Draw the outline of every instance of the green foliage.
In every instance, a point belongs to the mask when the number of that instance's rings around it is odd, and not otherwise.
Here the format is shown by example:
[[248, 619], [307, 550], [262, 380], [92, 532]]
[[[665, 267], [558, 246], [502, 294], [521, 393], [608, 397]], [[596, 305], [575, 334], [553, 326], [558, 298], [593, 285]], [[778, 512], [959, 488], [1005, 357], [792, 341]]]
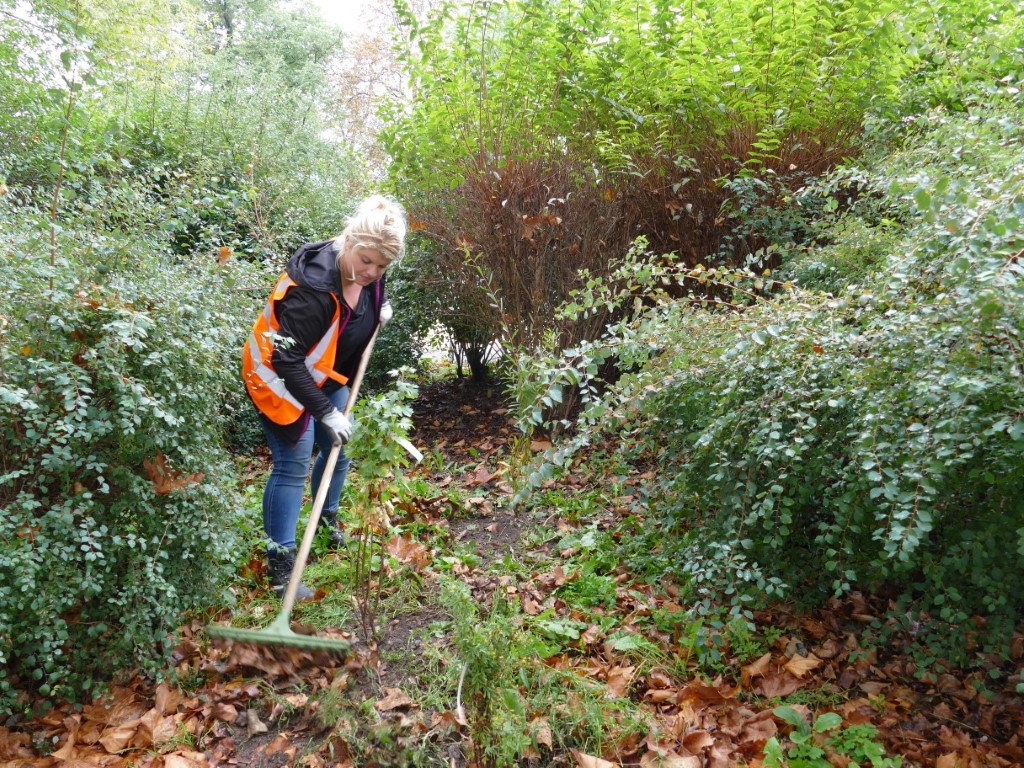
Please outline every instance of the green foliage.
[[395, 438], [407, 438], [412, 425], [412, 408], [408, 401], [414, 399], [418, 392], [416, 385], [409, 379], [410, 369], [402, 369], [390, 372], [394, 380], [392, 387], [373, 396], [361, 398], [355, 405], [354, 414], [357, 437], [345, 451], [358, 465], [360, 486], [377, 487], [399, 466], [408, 466], [411, 460], [404, 448], [396, 442]]
[[[692, 4], [683, 15], [668, 3], [636, 4], [579, 0], [567, 4], [544, 0], [520, 0], [514, 3], [474, 5], [467, 11], [444, 5], [427, 19], [417, 22], [406, 7], [402, 16], [410, 45], [405, 63], [417, 93], [412, 112], [396, 121], [386, 139], [397, 161], [397, 172], [425, 192], [461, 184], [476, 155], [490, 157], [499, 165], [513, 158], [538, 158], [568, 150], [613, 168], [639, 148], [661, 143], [681, 150], [706, 133], [726, 133], [731, 126], [753, 127], [755, 149], [768, 156], [786, 131], [857, 121], [871, 103], [893, 98], [906, 63], [892, 18], [896, 5], [851, 1], [838, 4], [811, 0], [781, 5], [773, 1]], [[859, 86], [871, 80], [871, 90]]]
[[341, 198], [360, 194], [352, 160], [326, 137], [333, 114], [326, 104], [328, 60], [338, 39], [305, 10], [279, 10], [262, 0], [217, 5], [120, 0], [76, 3], [55, 0], [27, 5], [4, 3], [0, 19], [0, 325], [0, 431], [5, 445], [0, 467], [0, 664], [0, 711], [14, 709], [19, 691], [79, 700], [119, 668], [159, 672], [182, 614], [219, 600], [237, 547], [232, 465], [224, 449], [226, 436], [239, 445], [252, 441], [253, 413], [238, 379], [238, 351], [275, 273], [298, 242], [330, 236], [342, 228]]
[[186, 612], [220, 599], [234, 550], [232, 468], [222, 447], [223, 410], [239, 407], [235, 381], [242, 320], [236, 313], [237, 275], [211, 261], [186, 264], [175, 261], [153, 241], [111, 253], [123, 266], [109, 273], [105, 288], [90, 281], [96, 267], [80, 258], [112, 245], [99, 237], [60, 240], [61, 254], [50, 268], [44, 242], [14, 217], [27, 219], [25, 210], [12, 210], [0, 202], [8, 256], [0, 261], [0, 428], [5, 447], [0, 474], [0, 650], [7, 676], [0, 682], [0, 709], [11, 711], [18, 690], [33, 690], [44, 698], [79, 699], [119, 668], [159, 671], [171, 649], [170, 636]]
[[784, 752], [777, 737], [770, 738], [765, 744], [764, 751], [766, 768], [830, 768], [834, 763], [827, 758], [832, 753], [848, 758], [852, 768], [899, 768], [903, 765], [901, 757], [890, 758], [886, 756], [884, 747], [878, 740], [877, 730], [869, 724], [853, 726], [836, 731], [843, 719], [837, 714], [829, 712], [817, 716], [809, 724], [798, 711], [788, 706], [780, 706], [772, 712], [792, 727], [788, 738], [791, 744]]
[[1019, 0], [969, 0], [962, 2], [947, 0], [933, 0], [929, 3], [908, 5], [904, 9], [907, 38], [906, 51], [912, 62], [912, 73], [903, 86], [901, 96], [904, 113], [924, 112], [939, 106], [959, 112], [970, 109], [972, 100], [979, 97], [988, 104], [1008, 99], [1012, 102], [1020, 91], [1022, 76], [1020, 64], [1024, 49], [1022, 45], [1022, 7]]
[[[505, 352], [531, 348], [550, 332], [557, 345], [596, 339], [613, 318], [599, 314], [555, 317], [555, 310], [580, 283], [576, 276], [581, 267], [600, 277], [640, 234], [658, 251], [691, 265], [706, 260], [734, 265], [771, 243], [804, 239], [813, 213], [792, 204], [792, 190], [857, 151], [857, 132], [867, 110], [895, 103], [900, 75], [911, 65], [902, 48], [896, 3], [821, 0], [691, 3], [684, 13], [664, 2], [642, 4], [596, 0], [518, 0], [512, 3], [444, 4], [420, 20], [405, 3], [397, 4], [406, 44], [403, 62], [414, 95], [410, 105], [391, 105], [383, 139], [393, 158], [391, 184], [405, 192], [432, 251], [419, 276], [426, 285], [441, 283], [438, 317], [458, 343], [478, 355], [497, 339]], [[569, 394], [548, 408], [564, 417], [577, 405]]]
[[[0, 50], [14, 61], [0, 119], [0, 173], [6, 172], [8, 182], [56, 200], [58, 210], [75, 199], [98, 206], [102, 197], [130, 189], [129, 208], [141, 203], [166, 205], [160, 224], [173, 234], [181, 255], [226, 246], [257, 261], [289, 254], [302, 241], [325, 238], [341, 230], [341, 199], [358, 196], [362, 188], [354, 177], [355, 163], [324, 135], [335, 116], [327, 106], [327, 64], [338, 38], [328, 33], [307, 10], [279, 11], [262, 2], [235, 3], [207, 16], [197, 2], [163, 4], [140, 0], [105, 0], [95, 3], [36, 3], [33, 14], [0, 16]], [[122, 219], [125, 200], [106, 210], [105, 226], [131, 231], [131, 222]]]
[[[757, 274], [735, 270], [673, 269], [635, 254], [608, 280], [595, 280], [565, 308], [578, 313], [609, 301], [632, 308], [631, 318], [612, 326], [599, 341], [520, 361], [521, 418], [527, 426], [544, 423], [543, 399], [573, 387], [584, 403], [573, 437], [553, 450], [531, 480], [531, 488], [572, 461], [574, 452], [615, 432], [622, 456], [646, 455], [660, 462], [659, 485], [649, 502], [670, 529], [652, 532], [636, 547], [653, 569], [653, 540], [666, 545], [660, 566], [688, 586], [695, 602], [727, 598], [737, 607], [781, 595], [814, 602], [831, 593], [890, 585], [900, 593], [885, 634], [910, 638], [929, 650], [919, 658], [925, 667], [939, 659], [973, 664], [972, 647], [1005, 654], [1020, 611], [1024, 515], [1019, 503], [1024, 475], [1024, 390], [1020, 362], [1024, 274], [1020, 261], [1024, 157], [1016, 140], [1022, 121], [1019, 111], [994, 111], [967, 118], [932, 116], [914, 128], [921, 135], [875, 172], [888, 200], [841, 216], [829, 249], [841, 249], [849, 231], [877, 229], [892, 244], [880, 270], [858, 267], [855, 281], [832, 280], [833, 295], [786, 289]], [[613, 387], [599, 389], [595, 373], [611, 359], [622, 374]], [[884, 209], [905, 210], [908, 220], [898, 228], [875, 214]], [[689, 301], [670, 300], [669, 293], [689, 295]], [[912, 627], [894, 617], [910, 612]]]

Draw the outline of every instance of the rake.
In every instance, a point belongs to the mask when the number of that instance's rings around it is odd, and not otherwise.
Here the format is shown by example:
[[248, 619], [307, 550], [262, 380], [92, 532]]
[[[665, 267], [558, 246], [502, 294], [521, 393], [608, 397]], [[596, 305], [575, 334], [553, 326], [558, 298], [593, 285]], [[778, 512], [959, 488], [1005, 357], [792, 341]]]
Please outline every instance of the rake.
[[[237, 628], [225, 625], [209, 625], [206, 630], [209, 635], [240, 642], [289, 646], [320, 651], [347, 652], [351, 646], [350, 641], [299, 634], [291, 630], [290, 621], [303, 571], [310, 551], [330, 483], [328, 481], [333, 472], [341, 450], [341, 445], [334, 445], [329, 453], [320, 485], [310, 513], [304, 534], [282, 602], [281, 610], [273, 622], [264, 629]], [[350, 417], [366, 367], [379, 331], [383, 322], [375, 329], [361, 357], [344, 411], [345, 416]]]

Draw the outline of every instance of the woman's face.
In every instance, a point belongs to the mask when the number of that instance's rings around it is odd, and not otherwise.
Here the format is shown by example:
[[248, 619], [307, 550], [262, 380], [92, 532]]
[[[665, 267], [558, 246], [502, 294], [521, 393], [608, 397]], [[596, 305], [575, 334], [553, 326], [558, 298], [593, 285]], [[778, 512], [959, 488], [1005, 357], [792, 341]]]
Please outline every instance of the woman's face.
[[374, 250], [360, 246], [355, 246], [344, 253], [341, 259], [340, 265], [343, 283], [356, 283], [362, 286], [370, 285], [381, 277], [390, 264], [389, 260]]

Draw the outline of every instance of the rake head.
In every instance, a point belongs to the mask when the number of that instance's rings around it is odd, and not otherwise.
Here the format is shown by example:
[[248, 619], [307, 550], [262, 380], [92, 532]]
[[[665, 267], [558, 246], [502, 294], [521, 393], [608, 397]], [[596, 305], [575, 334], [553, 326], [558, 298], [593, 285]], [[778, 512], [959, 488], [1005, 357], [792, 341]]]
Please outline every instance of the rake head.
[[282, 613], [272, 624], [263, 629], [248, 629], [216, 624], [207, 626], [206, 631], [209, 635], [238, 642], [268, 645], [280, 645], [313, 650], [344, 653], [350, 650], [351, 644], [348, 640], [321, 637], [296, 633], [290, 628], [288, 615]]

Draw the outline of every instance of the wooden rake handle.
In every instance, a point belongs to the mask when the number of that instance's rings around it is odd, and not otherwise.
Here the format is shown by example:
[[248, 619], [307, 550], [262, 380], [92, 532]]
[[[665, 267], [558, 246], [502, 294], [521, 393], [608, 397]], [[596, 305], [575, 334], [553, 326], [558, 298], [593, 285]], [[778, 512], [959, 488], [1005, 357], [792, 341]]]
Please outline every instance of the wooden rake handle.
[[[304, 534], [283, 599], [281, 612], [289, 617], [295, 604], [298, 588], [315, 535], [330, 484], [331, 479], [342, 448], [341, 444], [333, 446], [328, 456], [317, 494], [314, 500]], [[361, 356], [355, 375], [350, 384], [350, 393], [344, 409], [344, 415], [349, 418], [356, 400], [359, 389], [381, 326], [379, 322]]]

